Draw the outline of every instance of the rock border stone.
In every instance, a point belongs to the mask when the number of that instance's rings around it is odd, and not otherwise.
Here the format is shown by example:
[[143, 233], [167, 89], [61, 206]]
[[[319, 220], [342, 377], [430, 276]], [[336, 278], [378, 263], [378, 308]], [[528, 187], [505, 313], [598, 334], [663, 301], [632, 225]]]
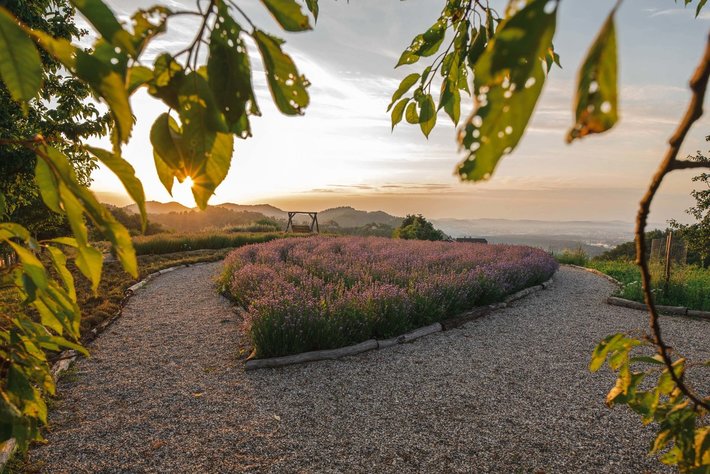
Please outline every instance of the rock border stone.
[[[692, 310], [686, 307], [678, 306], [656, 305], [656, 308], [658, 312], [664, 315], [679, 316], [684, 316], [710, 320], [710, 311]], [[606, 299], [607, 304], [624, 307], [637, 310], [648, 311], [648, 308], [646, 304], [618, 297], [611, 296]]]
[[422, 337], [439, 332], [453, 329], [473, 320], [483, 317], [498, 309], [505, 308], [511, 303], [538, 291], [549, 288], [553, 282], [553, 277], [541, 284], [526, 288], [510, 295], [502, 302], [475, 308], [443, 321], [419, 328], [396, 337], [384, 340], [371, 339], [357, 344], [334, 349], [305, 352], [286, 356], [258, 359], [248, 359], [244, 366], [247, 371], [269, 368], [275, 368], [315, 361], [336, 359], [372, 350], [384, 349], [397, 345], [411, 342]]
[[[139, 289], [143, 287], [151, 280], [158, 276], [175, 270], [181, 268], [202, 265], [215, 262], [198, 262], [190, 264], [183, 264], [163, 269], [148, 275], [142, 280], [126, 289], [126, 295], [122, 301], [120, 309], [111, 317], [92, 330], [92, 337], [87, 343], [91, 342], [101, 333], [121, 316], [123, 308], [130, 297]], [[79, 353], [73, 350], [66, 350], [59, 353], [58, 357], [50, 369], [56, 383], [63, 372], [67, 371], [75, 360], [79, 357]], [[16, 439], [12, 438], [0, 444], [0, 472], [4, 472], [5, 467], [8, 462], [17, 449]]]

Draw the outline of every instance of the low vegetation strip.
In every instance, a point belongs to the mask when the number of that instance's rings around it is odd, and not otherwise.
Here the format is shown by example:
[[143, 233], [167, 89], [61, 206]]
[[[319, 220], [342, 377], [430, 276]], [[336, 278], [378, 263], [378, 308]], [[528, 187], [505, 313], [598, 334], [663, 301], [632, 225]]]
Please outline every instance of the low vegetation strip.
[[249, 244], [266, 242], [285, 236], [283, 232], [262, 233], [199, 232], [201, 233], [174, 234], [168, 233], [137, 237], [132, 240], [137, 255], [156, 255], [206, 249], [219, 249], [237, 247]]
[[542, 250], [519, 246], [395, 240], [379, 238], [341, 237], [316, 237], [281, 240], [239, 248], [228, 255], [220, 281], [221, 290], [245, 309], [245, 328], [250, 337], [257, 358], [274, 357], [310, 351], [336, 348], [372, 339], [384, 339], [449, 318], [463, 311], [501, 300], [511, 293], [548, 280], [558, 267], [556, 261]]

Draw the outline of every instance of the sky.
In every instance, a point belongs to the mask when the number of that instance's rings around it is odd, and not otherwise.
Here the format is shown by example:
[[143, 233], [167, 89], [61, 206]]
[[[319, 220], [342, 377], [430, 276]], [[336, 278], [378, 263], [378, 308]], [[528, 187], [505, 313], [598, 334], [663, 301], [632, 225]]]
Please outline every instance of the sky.
[[[614, 2], [610, 0], [562, 0], [554, 43], [564, 69], [553, 68], [527, 132], [516, 150], [501, 161], [492, 179], [483, 183], [461, 183], [452, 172], [462, 156], [457, 149], [454, 126], [442, 110], [428, 141], [414, 125], [401, 124], [391, 133], [387, 105], [401, 78], [412, 72], [420, 72], [427, 63], [394, 69], [397, 59], [415, 35], [426, 30], [438, 17], [444, 0], [320, 0], [320, 16], [313, 32], [284, 33], [257, 0], [236, 0], [260, 28], [286, 39], [285, 49], [312, 84], [309, 90], [311, 101], [304, 117], [285, 117], [276, 110], [264, 81], [263, 70], [251, 43], [253, 78], [263, 117], [252, 117], [253, 138], [237, 141], [230, 172], [209, 203], [233, 202], [243, 204], [269, 203], [287, 210], [317, 210], [344, 205], [366, 210], [382, 210], [397, 215], [421, 213], [428, 217], [633, 221], [639, 201], [691, 96], [686, 84], [700, 57], [710, 25], [710, 10], [695, 20], [693, 10], [671, 0], [625, 0], [617, 15], [621, 94], [619, 123], [612, 131], [567, 145], [563, 137], [573, 122], [572, 104], [577, 68]], [[180, 202], [194, 207], [188, 187], [176, 186], [172, 198], [160, 184], [153, 163], [149, 132], [154, 119], [166, 109], [143, 90], [134, 95], [132, 104], [137, 120], [131, 141], [122, 154], [135, 167], [149, 200]], [[658, 223], [673, 218], [688, 222], [684, 210], [694, 203], [691, 197], [693, 171], [681, 171], [666, 179], [652, 209], [650, 220]], [[178, 51], [192, 40], [197, 28], [194, 17], [180, 16], [170, 21], [168, 32], [154, 41], [144, 58], [150, 64], [158, 51]], [[105, 203], [128, 204], [120, 182], [103, 168], [94, 173], [92, 188]], [[710, 118], [700, 119], [687, 138], [681, 156], [710, 148], [703, 137], [710, 134]], [[119, 18], [155, 2], [135, 0], [108, 0]], [[163, 0], [174, 9], [194, 8], [194, 1]], [[462, 110], [471, 111], [470, 99], [462, 97]]]

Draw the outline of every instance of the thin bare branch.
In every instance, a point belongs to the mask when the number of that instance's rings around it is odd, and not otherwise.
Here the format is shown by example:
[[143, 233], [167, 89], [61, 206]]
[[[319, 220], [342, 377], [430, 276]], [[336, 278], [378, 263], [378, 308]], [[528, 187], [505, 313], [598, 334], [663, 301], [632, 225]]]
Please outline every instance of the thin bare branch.
[[[709, 34], [703, 56], [690, 82], [690, 88], [693, 94], [685, 114], [669, 142], [669, 147], [664, 158], [652, 179], [651, 183], [639, 205], [635, 234], [637, 262], [641, 270], [642, 283], [645, 301], [649, 309], [650, 317], [650, 324], [653, 335], [653, 340], [675, 384], [696, 406], [710, 410], [710, 405], [686, 386], [681, 377], [677, 375], [673, 369], [673, 362], [670, 355], [670, 349], [662, 339], [661, 329], [657, 310], [653, 300], [650, 272], [646, 255], [645, 229], [651, 204], [665, 176], [674, 169], [691, 168], [696, 166], [686, 166], [682, 163], [695, 163], [676, 160], [682, 144], [692, 126], [703, 114], [703, 104], [710, 75], [710, 36]], [[680, 168], [675, 167], [681, 162]]]

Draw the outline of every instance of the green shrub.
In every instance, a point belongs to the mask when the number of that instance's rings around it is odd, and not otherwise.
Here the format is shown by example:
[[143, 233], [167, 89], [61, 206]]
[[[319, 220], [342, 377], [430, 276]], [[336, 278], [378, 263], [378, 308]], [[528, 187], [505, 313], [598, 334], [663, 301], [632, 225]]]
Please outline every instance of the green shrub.
[[562, 264], [571, 264], [581, 266], [586, 266], [589, 261], [589, 257], [584, 250], [580, 247], [573, 250], [565, 249], [561, 252], [555, 255], [555, 259]]

